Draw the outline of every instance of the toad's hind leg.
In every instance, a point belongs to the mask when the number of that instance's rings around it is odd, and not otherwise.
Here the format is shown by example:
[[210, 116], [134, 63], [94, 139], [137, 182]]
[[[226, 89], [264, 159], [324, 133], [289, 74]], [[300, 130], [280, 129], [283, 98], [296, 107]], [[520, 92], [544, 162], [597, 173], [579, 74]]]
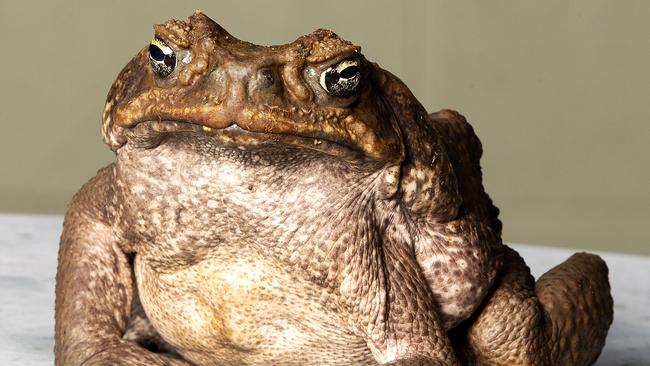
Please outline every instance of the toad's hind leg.
[[466, 330], [457, 342], [459, 352], [467, 364], [480, 365], [591, 365], [596, 361], [604, 344], [606, 335], [613, 318], [613, 303], [610, 293], [607, 267], [599, 256], [583, 253], [576, 254], [546, 273], [535, 283], [526, 264], [516, 251], [506, 247], [504, 267], [494, 290], [487, 298], [475, 317], [469, 320]]

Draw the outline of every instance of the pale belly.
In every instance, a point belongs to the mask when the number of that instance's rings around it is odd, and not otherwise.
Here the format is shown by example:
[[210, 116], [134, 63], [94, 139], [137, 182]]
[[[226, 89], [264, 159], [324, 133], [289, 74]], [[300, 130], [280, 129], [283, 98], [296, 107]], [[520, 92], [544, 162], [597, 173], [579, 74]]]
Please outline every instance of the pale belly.
[[151, 322], [165, 340], [175, 347], [184, 357], [198, 365], [262, 365], [321, 364], [325, 365], [376, 364], [364, 340], [352, 332], [343, 315], [325, 305], [336, 301], [319, 287], [306, 281], [298, 279], [267, 260], [240, 256], [206, 260], [170, 273], [158, 273], [139, 255], [135, 262], [136, 279], [142, 304]]

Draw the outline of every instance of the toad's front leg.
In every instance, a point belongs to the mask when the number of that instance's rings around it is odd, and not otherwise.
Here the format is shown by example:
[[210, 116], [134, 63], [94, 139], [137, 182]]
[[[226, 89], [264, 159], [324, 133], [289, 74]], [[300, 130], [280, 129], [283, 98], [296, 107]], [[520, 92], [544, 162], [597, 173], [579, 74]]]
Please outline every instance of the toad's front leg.
[[595, 362], [604, 344], [606, 335], [613, 318], [613, 306], [605, 263], [597, 256], [584, 253], [576, 254], [543, 275], [535, 282], [523, 260], [514, 250], [507, 248], [503, 270], [497, 281], [495, 289], [489, 296], [476, 318], [472, 319], [467, 332], [458, 346], [469, 365], [590, 365]]
[[55, 364], [68, 366], [81, 365], [171, 365], [178, 366], [190, 364], [181, 360], [150, 352], [134, 343], [122, 339], [130, 317], [133, 297], [133, 286], [132, 271], [126, 254], [119, 248], [117, 239], [107, 223], [104, 211], [110, 185], [110, 168], [106, 168], [82, 188], [73, 201], [66, 216], [60, 247], [56, 286]]
[[433, 294], [411, 248], [388, 239], [384, 243], [382, 259], [384, 270], [376, 289], [380, 289], [376, 295], [372, 312], [368, 312], [374, 320], [368, 328], [369, 345], [379, 364], [384, 365], [415, 366], [455, 366], [459, 364], [445, 329], [436, 309]]

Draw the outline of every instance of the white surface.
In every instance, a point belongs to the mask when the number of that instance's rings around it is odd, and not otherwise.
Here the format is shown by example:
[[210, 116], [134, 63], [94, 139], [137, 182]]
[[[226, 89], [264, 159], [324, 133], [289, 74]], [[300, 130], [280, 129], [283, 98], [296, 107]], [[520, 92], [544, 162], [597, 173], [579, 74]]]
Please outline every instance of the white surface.
[[[59, 235], [61, 230], [62, 218], [58, 216], [0, 215], [0, 365], [53, 365], [54, 282]], [[610, 266], [610, 277], [615, 305], [615, 319], [610, 331], [605, 348], [597, 364], [601, 366], [631, 366], [650, 365], [650, 258], [609, 253], [600, 253]], [[545, 247], [514, 245], [528, 263], [536, 277], [568, 257], [574, 251]]]

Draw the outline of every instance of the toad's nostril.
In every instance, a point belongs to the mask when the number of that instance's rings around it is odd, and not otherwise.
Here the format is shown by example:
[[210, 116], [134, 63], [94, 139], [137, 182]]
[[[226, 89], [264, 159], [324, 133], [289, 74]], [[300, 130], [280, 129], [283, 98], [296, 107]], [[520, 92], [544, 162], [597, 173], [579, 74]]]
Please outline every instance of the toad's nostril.
[[266, 103], [273, 95], [277, 95], [281, 94], [281, 83], [276, 71], [272, 68], [268, 67], [262, 67], [253, 72], [253, 74], [248, 84], [248, 93], [250, 97], [257, 98], [263, 98], [259, 100], [261, 101], [265, 99]]
[[272, 70], [268, 69], [265, 68], [258, 71], [259, 79], [261, 86], [271, 86], [275, 84], [275, 78]]
[[[264, 103], [268, 103], [272, 100], [268, 98], [274, 98], [279, 97], [282, 93], [282, 85], [281, 78], [277, 75], [277, 70], [271, 67], [259, 67], [248, 72], [248, 74], [242, 72], [242, 82], [247, 84], [247, 88], [248, 96], [257, 102]], [[247, 80], [249, 74], [251, 78]]]

